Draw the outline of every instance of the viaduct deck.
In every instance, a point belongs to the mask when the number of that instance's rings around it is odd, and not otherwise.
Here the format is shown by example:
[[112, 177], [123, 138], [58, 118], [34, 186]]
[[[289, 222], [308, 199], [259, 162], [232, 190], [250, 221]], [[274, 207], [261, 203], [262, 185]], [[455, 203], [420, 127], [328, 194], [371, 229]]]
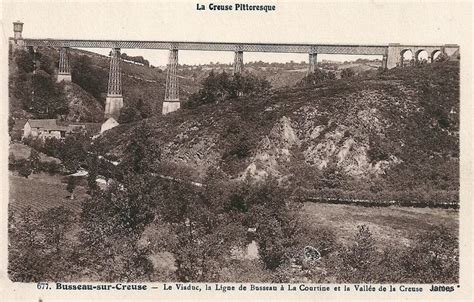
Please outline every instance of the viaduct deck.
[[269, 43], [240, 43], [218, 42], [190, 42], [168, 41], [136, 41], [114, 40], [95, 40], [57, 39], [24, 39], [25, 46], [44, 47], [48, 46], [53, 47], [95, 48], [110, 48], [133, 49], [160, 49], [167, 50], [171, 49], [205, 51], [232, 51], [255, 52], [288, 53], [304, 53], [333, 54], [375, 55], [382, 55], [386, 54], [388, 45], [362, 45], [340, 44], [291, 44]]

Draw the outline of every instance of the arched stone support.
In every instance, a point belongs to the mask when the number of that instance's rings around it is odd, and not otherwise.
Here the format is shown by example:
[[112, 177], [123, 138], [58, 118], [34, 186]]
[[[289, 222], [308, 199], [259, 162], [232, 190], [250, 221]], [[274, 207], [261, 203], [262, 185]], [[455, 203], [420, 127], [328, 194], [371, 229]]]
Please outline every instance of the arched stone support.
[[243, 57], [243, 51], [235, 51], [234, 56], [233, 74], [240, 74], [242, 73], [244, 68]]
[[178, 59], [178, 49], [172, 48], [169, 53], [169, 59], [167, 69], [167, 71], [165, 97], [163, 104], [162, 113], [163, 115], [177, 110], [180, 108], [179, 91], [179, 84], [177, 75]]
[[441, 46], [411, 46], [396, 44], [390, 44], [387, 48], [387, 68], [390, 69], [398, 66], [407, 65], [402, 59], [404, 51], [411, 51], [415, 63], [418, 59], [419, 52], [426, 51], [428, 54], [428, 60], [432, 61], [434, 55], [437, 51], [441, 51], [441, 53], [445, 53], [448, 55], [452, 55], [457, 52], [460, 48], [456, 45], [451, 46], [449, 49], [449, 54], [446, 50], [448, 46], [447, 45]]
[[69, 56], [69, 48], [65, 47], [64, 47], [60, 49], [59, 62], [58, 74], [57, 78], [57, 82], [65, 81], [66, 82], [71, 82], [71, 70]]
[[121, 78], [120, 61], [120, 48], [113, 48], [111, 54], [109, 74], [108, 89], [106, 101], [105, 114], [105, 119], [112, 117], [117, 120], [120, 114], [120, 111], [123, 107], [122, 84]]

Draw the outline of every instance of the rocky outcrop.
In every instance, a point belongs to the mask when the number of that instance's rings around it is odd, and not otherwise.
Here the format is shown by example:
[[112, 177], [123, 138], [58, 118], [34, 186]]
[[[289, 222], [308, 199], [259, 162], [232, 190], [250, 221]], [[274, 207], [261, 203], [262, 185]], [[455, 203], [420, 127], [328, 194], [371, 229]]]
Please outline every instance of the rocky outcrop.
[[68, 99], [69, 112], [66, 118], [69, 121], [96, 122], [100, 122], [103, 121], [104, 115], [104, 111], [102, 107], [96, 99], [85, 91], [75, 83], [69, 82], [70, 83], [65, 83], [64, 88], [67, 101]]

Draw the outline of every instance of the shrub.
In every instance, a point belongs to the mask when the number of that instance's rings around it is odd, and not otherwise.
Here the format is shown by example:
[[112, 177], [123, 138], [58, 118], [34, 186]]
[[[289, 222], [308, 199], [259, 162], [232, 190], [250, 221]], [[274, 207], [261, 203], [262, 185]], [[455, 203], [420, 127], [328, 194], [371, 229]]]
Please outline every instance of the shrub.
[[32, 166], [31, 168], [31, 163], [27, 160], [21, 160], [21, 161], [19, 164], [19, 174], [24, 177], [27, 178], [30, 176], [33, 171]]
[[56, 174], [61, 172], [62, 170], [62, 166], [59, 164], [53, 161], [42, 161], [39, 166], [39, 170], [42, 171], [46, 172], [50, 174]]
[[327, 71], [317, 68], [314, 73], [309, 74], [305, 77], [299, 82], [298, 82], [296, 86], [302, 87], [307, 86], [312, 86], [317, 85], [323, 83], [327, 81], [334, 80], [336, 79], [335, 73], [330, 71]]
[[74, 242], [70, 240], [66, 234], [72, 229], [75, 220], [73, 212], [63, 207], [56, 207], [37, 213], [33, 212], [31, 208], [26, 208], [17, 216], [14, 212], [10, 212], [9, 223], [9, 265], [8, 269], [11, 280], [18, 282], [34, 282], [54, 280], [70, 280], [72, 275], [76, 272], [77, 250], [74, 246]]
[[15, 62], [20, 70], [26, 73], [32, 73], [35, 67], [34, 64], [33, 55], [31, 52], [21, 49], [17, 49], [19, 50], [16, 50], [14, 55], [15, 59]]
[[350, 68], [346, 68], [342, 70], [341, 74], [341, 78], [349, 78], [354, 76], [355, 74], [355, 72]]
[[455, 283], [459, 282], [459, 242], [457, 236], [452, 234], [446, 227], [442, 226], [436, 226], [431, 230], [420, 235], [415, 240], [415, 244], [408, 249], [403, 265], [406, 271], [410, 273], [410, 277], [408, 282], [415, 283]]
[[39, 152], [34, 149], [31, 149], [29, 158], [28, 159], [29, 163], [30, 161], [31, 168], [33, 173], [36, 173], [40, 171], [41, 165]]
[[216, 74], [212, 71], [202, 84], [202, 88], [196, 93], [191, 95], [188, 100], [183, 106], [187, 108], [194, 108], [203, 104], [216, 103], [243, 95], [257, 95], [265, 93], [269, 91], [271, 87], [270, 83], [266, 80], [255, 76], [251, 74], [237, 75], [231, 76], [225, 72], [218, 74]]
[[343, 279], [348, 282], [367, 282], [373, 280], [372, 272], [371, 271], [373, 267], [377, 266], [379, 259], [375, 246], [375, 241], [372, 234], [366, 225], [359, 225], [357, 228], [358, 230], [355, 236], [355, 240], [354, 244], [343, 250], [341, 257], [344, 266], [342, 274]]

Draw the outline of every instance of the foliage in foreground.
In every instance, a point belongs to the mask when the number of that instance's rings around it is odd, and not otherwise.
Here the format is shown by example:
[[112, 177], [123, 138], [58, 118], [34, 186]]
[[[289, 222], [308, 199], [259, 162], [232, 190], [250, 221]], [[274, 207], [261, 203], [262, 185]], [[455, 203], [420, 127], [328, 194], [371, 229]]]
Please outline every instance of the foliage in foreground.
[[[381, 248], [376, 245], [377, 241], [367, 226], [360, 224], [351, 244], [345, 245], [338, 241], [330, 227], [312, 226], [295, 227], [297, 223], [288, 224], [276, 217], [259, 224], [256, 240], [259, 244], [259, 260], [231, 260], [230, 248], [244, 245], [246, 229], [240, 222], [221, 215], [214, 217], [208, 207], [196, 209], [192, 207], [181, 213], [188, 217], [182, 222], [164, 223], [176, 215], [158, 219], [172, 231], [167, 237], [157, 237], [158, 250], [167, 250], [174, 255], [176, 270], [171, 272], [155, 267], [150, 259], [154, 249], [139, 239], [145, 224], [150, 223], [151, 217], [143, 216], [146, 212], [128, 198], [107, 196], [83, 208], [87, 212], [80, 218], [62, 207], [36, 213], [28, 209], [21, 214], [11, 213], [9, 228], [9, 276], [14, 281], [19, 282], [95, 280], [109, 282], [123, 281], [130, 282], [156, 281], [209, 282], [313, 282], [317, 283], [336, 282], [358, 283], [362, 282], [383, 283], [458, 283], [459, 260], [458, 239], [441, 225], [417, 236], [409, 246], [388, 246]], [[303, 248], [308, 245], [318, 248], [322, 256], [319, 261], [308, 261], [303, 254]], [[76, 237], [74, 227], [83, 226], [80, 237]], [[118, 205], [111, 208], [109, 198]], [[94, 211], [104, 209], [104, 215]], [[146, 218], [139, 222], [138, 217]]]

